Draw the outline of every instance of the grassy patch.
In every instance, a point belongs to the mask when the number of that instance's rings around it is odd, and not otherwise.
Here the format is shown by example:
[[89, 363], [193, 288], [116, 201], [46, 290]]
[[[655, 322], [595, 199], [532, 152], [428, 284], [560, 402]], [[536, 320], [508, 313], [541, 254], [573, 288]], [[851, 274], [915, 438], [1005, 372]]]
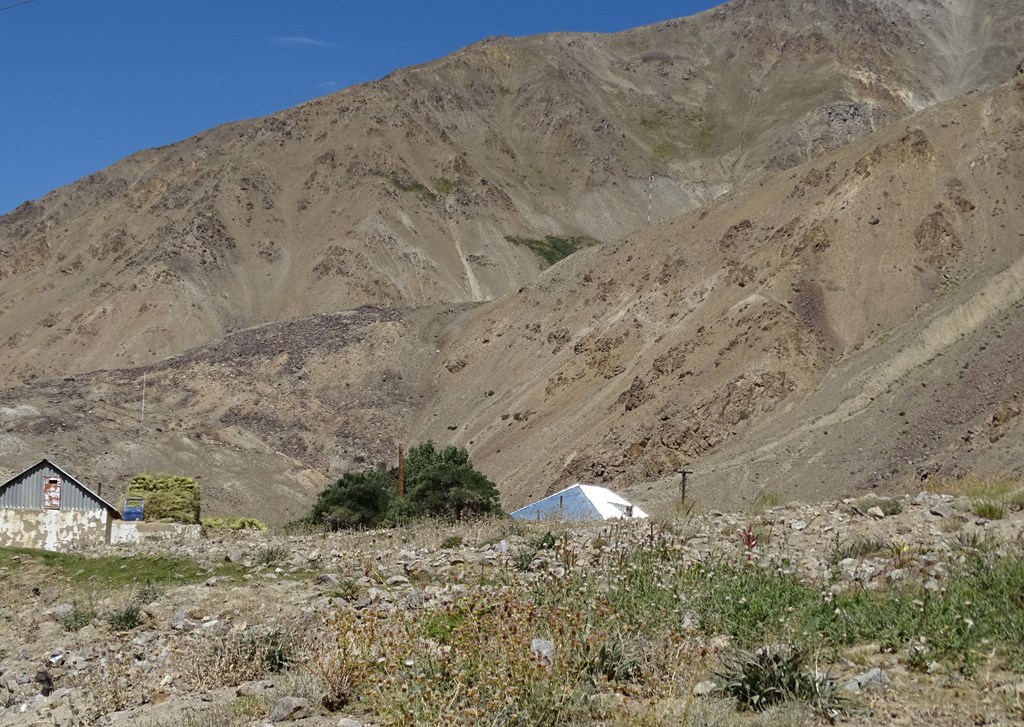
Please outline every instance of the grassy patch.
[[967, 498], [970, 509], [977, 516], [992, 519], [1001, 519], [1009, 512], [1024, 510], [1024, 482], [1018, 477], [996, 475], [990, 476], [972, 475], [952, 480], [930, 479], [927, 486], [930, 491], [956, 495]]
[[505, 236], [506, 240], [516, 245], [526, 247], [543, 258], [549, 265], [555, 263], [581, 249], [600, 244], [598, 240], [588, 236], [570, 236], [566, 237], [549, 235], [542, 239], [534, 239], [515, 236]]
[[44, 567], [54, 576], [65, 579], [74, 584], [110, 591], [132, 587], [144, 589], [151, 589], [162, 584], [192, 583], [203, 581], [211, 576], [230, 577], [238, 574], [238, 569], [228, 564], [223, 564], [212, 570], [205, 568], [195, 561], [187, 558], [171, 556], [150, 556], [138, 555], [131, 557], [109, 556], [94, 557], [21, 548], [0, 548], [0, 567], [16, 568], [31, 565]]
[[446, 197], [451, 194], [455, 188], [461, 185], [460, 180], [453, 180], [441, 177], [443, 178], [435, 178], [433, 181], [434, 189], [439, 196]]
[[701, 126], [696, 131], [691, 142], [691, 146], [694, 151], [698, 153], [705, 154], [711, 152], [715, 146], [716, 136], [715, 130], [709, 126]]

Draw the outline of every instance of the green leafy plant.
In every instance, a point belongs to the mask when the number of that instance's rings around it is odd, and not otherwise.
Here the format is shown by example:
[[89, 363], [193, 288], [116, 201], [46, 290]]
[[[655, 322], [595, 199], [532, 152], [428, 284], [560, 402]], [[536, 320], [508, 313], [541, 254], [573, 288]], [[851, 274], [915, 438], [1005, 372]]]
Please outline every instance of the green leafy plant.
[[763, 711], [782, 702], [793, 700], [806, 703], [823, 716], [833, 719], [845, 711], [844, 706], [839, 702], [837, 688], [833, 679], [818, 673], [807, 664], [806, 654], [798, 647], [787, 645], [776, 647], [764, 646], [753, 652], [742, 652], [726, 662], [724, 670], [716, 674], [723, 692], [734, 699], [740, 708], [753, 711]]
[[77, 631], [92, 622], [97, 615], [95, 609], [88, 607], [81, 607], [75, 604], [69, 612], [59, 617], [58, 621], [65, 630], [69, 632]]
[[115, 609], [106, 614], [104, 618], [114, 631], [129, 631], [140, 626], [143, 622], [141, 609], [137, 604], [131, 603]]

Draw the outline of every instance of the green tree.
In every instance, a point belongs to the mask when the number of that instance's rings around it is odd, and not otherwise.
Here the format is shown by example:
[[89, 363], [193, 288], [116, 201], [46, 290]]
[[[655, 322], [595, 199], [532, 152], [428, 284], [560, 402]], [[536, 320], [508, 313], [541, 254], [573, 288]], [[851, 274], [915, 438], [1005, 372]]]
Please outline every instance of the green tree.
[[438, 452], [430, 440], [411, 449], [406, 460], [406, 497], [398, 498], [398, 471], [379, 464], [376, 468], [346, 473], [338, 481], [321, 492], [306, 521], [315, 524], [326, 524], [333, 529], [390, 525], [427, 516], [455, 518], [501, 513], [497, 489], [492, 481], [473, 467], [466, 449], [450, 446]]
[[392, 491], [397, 489], [397, 471], [385, 469], [382, 465], [373, 469], [346, 473], [335, 483], [321, 492], [308, 518], [312, 523], [325, 523], [333, 529], [364, 527], [370, 527], [380, 524], [386, 515], [392, 500]]
[[500, 513], [499, 494], [493, 482], [473, 467], [469, 460], [468, 452], [462, 448], [450, 446], [439, 452], [432, 441], [427, 441], [410, 450], [408, 460], [408, 499], [415, 507], [427, 515], [443, 517], [465, 517]]

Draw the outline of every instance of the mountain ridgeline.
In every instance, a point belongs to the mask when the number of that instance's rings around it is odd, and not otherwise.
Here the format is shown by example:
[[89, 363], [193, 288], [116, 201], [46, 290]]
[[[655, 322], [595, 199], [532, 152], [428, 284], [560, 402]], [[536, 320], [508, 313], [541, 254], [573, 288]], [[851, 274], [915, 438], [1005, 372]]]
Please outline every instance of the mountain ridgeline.
[[[173, 145], [137, 154], [0, 218], [0, 456], [7, 471], [45, 450], [99, 480], [117, 481], [142, 468], [201, 473], [208, 512], [288, 519], [306, 511], [315, 493], [359, 460], [384, 461], [401, 441], [432, 440], [464, 446], [512, 506], [574, 479], [609, 481], [653, 502], [670, 497], [666, 479], [681, 466], [700, 462], [699, 492], [707, 501], [747, 499], [768, 490], [811, 499], [971, 467], [1013, 469], [1024, 464], [1008, 444], [1019, 431], [1021, 260], [1024, 94], [1013, 72], [1024, 51], [1024, 22], [1018, 3], [997, 0], [736, 2], [698, 15], [612, 35], [568, 34], [482, 41], [448, 57], [260, 119], [227, 125]], [[139, 427], [142, 377], [147, 380], [146, 421]]]

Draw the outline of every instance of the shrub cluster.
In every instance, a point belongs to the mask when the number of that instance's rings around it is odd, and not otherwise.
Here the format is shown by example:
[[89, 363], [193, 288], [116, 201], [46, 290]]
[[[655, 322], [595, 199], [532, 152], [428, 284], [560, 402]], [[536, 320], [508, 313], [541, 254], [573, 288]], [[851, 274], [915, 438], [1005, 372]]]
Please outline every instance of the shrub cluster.
[[333, 529], [374, 527], [427, 517], [461, 518], [501, 513], [497, 489], [493, 482], [473, 467], [466, 449], [450, 446], [440, 451], [436, 450], [433, 442], [428, 441], [411, 449], [405, 463], [406, 497], [398, 498], [398, 469], [383, 466], [346, 473], [338, 481], [321, 492], [312, 510], [305, 520], [310, 524], [324, 524]]

